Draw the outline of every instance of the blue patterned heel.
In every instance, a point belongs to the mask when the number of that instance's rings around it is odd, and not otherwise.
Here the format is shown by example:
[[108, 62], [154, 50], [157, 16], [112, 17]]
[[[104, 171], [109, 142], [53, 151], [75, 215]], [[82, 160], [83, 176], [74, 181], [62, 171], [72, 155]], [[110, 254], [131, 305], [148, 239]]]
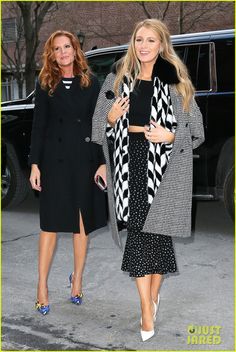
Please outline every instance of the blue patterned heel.
[[45, 315], [49, 313], [50, 309], [50, 305], [48, 305], [40, 304], [38, 300], [35, 304], [35, 309], [40, 313], [43, 315]]
[[[71, 295], [70, 300], [73, 304], [80, 305], [82, 304], [83, 293], [81, 293], [74, 296], [72, 296]], [[72, 280], [74, 272], [73, 274], [73, 272], [69, 275], [69, 279], [70, 287], [72, 287]]]
[[69, 287], [72, 287], [72, 283], [73, 271], [69, 276]]
[[80, 305], [82, 304], [82, 301], [83, 293], [80, 294], [75, 296], [71, 296], [70, 300], [73, 304]]

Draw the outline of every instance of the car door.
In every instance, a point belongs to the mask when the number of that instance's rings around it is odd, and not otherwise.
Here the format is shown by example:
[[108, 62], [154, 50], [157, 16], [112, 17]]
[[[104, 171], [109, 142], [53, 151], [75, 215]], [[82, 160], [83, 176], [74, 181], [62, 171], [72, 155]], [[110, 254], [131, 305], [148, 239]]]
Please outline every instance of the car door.
[[[216, 58], [215, 57], [217, 80], [217, 90], [211, 92], [208, 96], [208, 119], [207, 124], [208, 128], [206, 145], [208, 150], [208, 164], [209, 186], [214, 188], [216, 185], [216, 178], [219, 177], [217, 187], [222, 187], [223, 180], [229, 166], [233, 164], [234, 157], [233, 153], [234, 147], [233, 143], [235, 131], [235, 101], [234, 96], [235, 78], [234, 69], [235, 65], [234, 44], [234, 38], [230, 38], [223, 38], [215, 40], [214, 42]], [[231, 147], [221, 154], [224, 146], [230, 140]], [[222, 164], [218, 159], [224, 160]]]
[[[208, 102], [208, 94], [214, 89], [211, 74], [211, 60], [212, 51], [211, 44], [207, 42], [208, 43], [192, 43], [184, 45], [179, 45], [175, 46], [175, 50], [180, 57], [184, 62], [188, 68], [189, 74], [196, 91], [196, 100], [202, 113], [206, 140], [207, 142], [207, 124]], [[207, 149], [205, 143], [193, 151], [193, 157], [194, 161], [193, 176], [193, 196], [201, 198], [206, 198], [210, 197], [207, 166]]]

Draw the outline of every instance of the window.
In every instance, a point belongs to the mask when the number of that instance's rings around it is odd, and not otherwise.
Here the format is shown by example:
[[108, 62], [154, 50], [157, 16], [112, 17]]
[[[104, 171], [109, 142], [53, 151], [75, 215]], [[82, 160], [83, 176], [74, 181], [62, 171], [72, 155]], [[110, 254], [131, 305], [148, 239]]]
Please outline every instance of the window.
[[[1, 84], [1, 101], [5, 101], [19, 99], [19, 92], [17, 83], [15, 79], [12, 78], [14, 77], [9, 76], [4, 78], [3, 77]], [[23, 91], [24, 93], [24, 90]]]
[[182, 61], [184, 61], [185, 53], [185, 47], [183, 46], [174, 46], [174, 49], [176, 53]]
[[217, 76], [217, 80], [218, 90], [221, 91], [234, 91], [234, 65], [235, 61], [234, 48], [234, 39], [226, 39], [222, 40], [217, 42], [215, 42], [216, 52], [216, 58]]
[[7, 101], [12, 99], [12, 86], [11, 81], [6, 78], [6, 79], [3, 80], [1, 86], [1, 100], [3, 101]]
[[16, 18], [10, 18], [6, 19], [2, 19], [2, 38], [3, 42], [15, 42], [17, 39], [17, 29]]
[[96, 56], [88, 58], [88, 63], [92, 71], [97, 77], [101, 85], [104, 82], [105, 78], [110, 71], [113, 64], [116, 60], [116, 54], [114, 53], [112, 54], [106, 54], [98, 56]]
[[1, 101], [6, 101], [10, 100], [11, 94], [10, 90], [10, 86], [8, 82], [2, 82], [1, 89]]
[[190, 45], [186, 47], [186, 64], [188, 68], [191, 79], [197, 91], [206, 91], [210, 90], [210, 72], [209, 49], [209, 44], [199, 44], [195, 45]]

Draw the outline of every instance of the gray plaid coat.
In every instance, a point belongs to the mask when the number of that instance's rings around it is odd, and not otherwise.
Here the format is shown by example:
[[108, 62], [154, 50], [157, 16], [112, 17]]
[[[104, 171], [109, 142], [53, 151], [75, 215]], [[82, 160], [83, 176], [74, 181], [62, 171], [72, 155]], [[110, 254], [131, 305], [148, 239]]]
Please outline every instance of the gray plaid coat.
[[[173, 236], [180, 237], [187, 237], [191, 235], [192, 185], [193, 154], [192, 150], [204, 142], [204, 131], [202, 117], [201, 113], [194, 99], [192, 100], [190, 112], [183, 112], [182, 103], [182, 99], [176, 90], [174, 85], [170, 85], [170, 91], [174, 114], [177, 121], [177, 127], [172, 151], [169, 162], [162, 180], [149, 210], [143, 229], [144, 232]], [[106, 134], [107, 115], [113, 104], [115, 99], [105, 93], [109, 91], [113, 92], [113, 88], [115, 77], [115, 73], [110, 73], [107, 77], [101, 89], [97, 102], [93, 118], [92, 135], [92, 141], [103, 146], [103, 150], [106, 159], [107, 169], [108, 198], [112, 235], [116, 243], [121, 247], [121, 242], [116, 221], [115, 207], [112, 182], [111, 165]]]

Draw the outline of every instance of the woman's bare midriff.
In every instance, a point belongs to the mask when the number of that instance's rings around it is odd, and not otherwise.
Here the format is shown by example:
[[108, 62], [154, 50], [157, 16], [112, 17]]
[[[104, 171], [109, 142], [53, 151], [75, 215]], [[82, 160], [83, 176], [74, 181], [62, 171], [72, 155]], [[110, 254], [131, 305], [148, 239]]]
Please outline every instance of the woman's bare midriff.
[[131, 125], [130, 127], [129, 125], [128, 131], [133, 133], [138, 132], [136, 133], [144, 132], [144, 126], [135, 126]]

